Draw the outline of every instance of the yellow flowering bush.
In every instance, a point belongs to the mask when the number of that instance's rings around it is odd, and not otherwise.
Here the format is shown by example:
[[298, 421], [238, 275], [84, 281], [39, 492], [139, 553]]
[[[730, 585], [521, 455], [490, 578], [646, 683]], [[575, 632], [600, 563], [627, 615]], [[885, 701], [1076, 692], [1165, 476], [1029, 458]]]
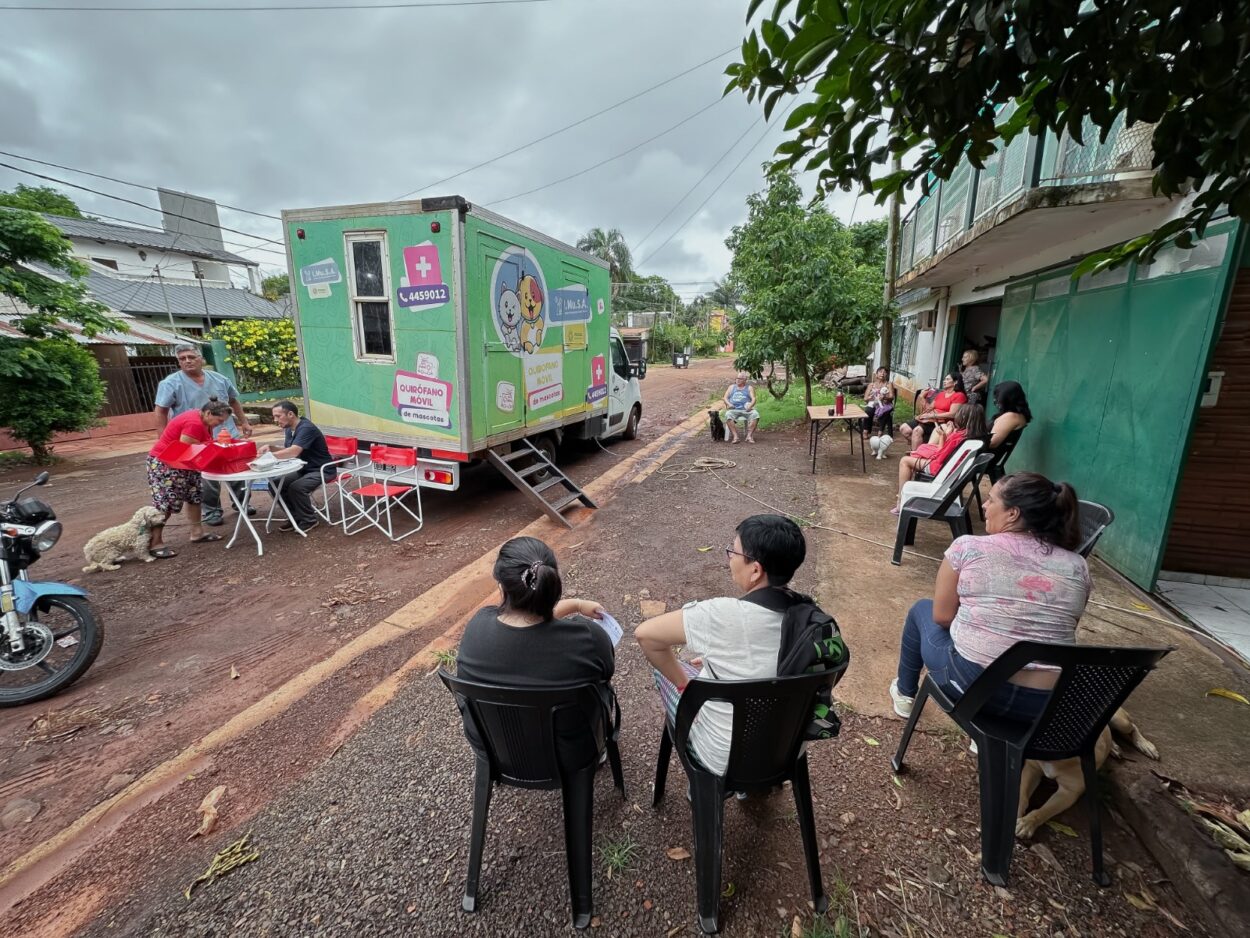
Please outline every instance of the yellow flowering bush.
[[241, 391], [248, 391], [295, 387], [300, 386], [300, 372], [294, 324], [292, 320], [284, 319], [268, 320], [248, 319], [223, 322], [212, 330], [211, 337], [225, 342]]

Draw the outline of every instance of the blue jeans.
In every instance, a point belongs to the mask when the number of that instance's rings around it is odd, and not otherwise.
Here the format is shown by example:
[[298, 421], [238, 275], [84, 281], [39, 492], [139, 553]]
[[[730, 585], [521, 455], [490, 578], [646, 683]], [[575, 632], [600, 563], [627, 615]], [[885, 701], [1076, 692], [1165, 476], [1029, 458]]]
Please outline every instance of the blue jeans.
[[[939, 625], [934, 621], [932, 600], [924, 599], [916, 602], [909, 611], [902, 635], [898, 673], [898, 690], [903, 696], [916, 697], [922, 669], [927, 669], [934, 682], [953, 700], [957, 700], [984, 671], [982, 667], [963, 658], [955, 649], [949, 629]], [[1049, 691], [1006, 683], [987, 701], [980, 712], [984, 714], [1027, 722], [1039, 716], [1050, 697]]]

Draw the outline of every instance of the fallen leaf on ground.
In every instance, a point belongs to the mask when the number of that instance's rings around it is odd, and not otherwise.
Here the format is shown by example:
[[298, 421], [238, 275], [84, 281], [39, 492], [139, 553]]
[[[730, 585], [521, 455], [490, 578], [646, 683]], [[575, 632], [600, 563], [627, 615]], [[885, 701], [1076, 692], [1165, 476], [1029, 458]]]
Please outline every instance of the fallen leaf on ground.
[[1144, 611], [1151, 611], [1152, 607], [1146, 604], [1134, 601], [1131, 604], [1133, 607]]
[[736, 887], [733, 882], [729, 882], [722, 892], [722, 898], [729, 899], [736, 893]]
[[672, 938], [680, 932], [684, 930], [685, 926], [683, 925], [677, 925], [670, 929], [666, 934], [666, 938]]
[[1188, 931], [1188, 928], [1178, 919], [1166, 909], [1162, 907], [1155, 909], [1179, 930]]
[[1136, 908], [1143, 911], [1150, 911], [1156, 907], [1145, 899], [1135, 894], [1126, 892], [1124, 895], [1127, 901]]
[[236, 667], [232, 664], [230, 671], [230, 675], [231, 679], [239, 679], [240, 675]]
[[792, 920], [790, 932], [791, 938], [802, 938], [803, 934], [803, 930], [801, 916], [795, 915]]
[[903, 788], [903, 784], [897, 775], [892, 775], [892, 780], [894, 784], [899, 788]]
[[1206, 692], [1205, 697], [1215, 696], [1225, 698], [1250, 706], [1250, 699], [1236, 692], [1223, 688], [1215, 688]]
[[710, 545], [705, 547], [699, 547], [696, 549], [700, 552], [705, 553], [714, 549]]
[[673, 847], [666, 850], [666, 854], [671, 860], [678, 861], [689, 859], [691, 857], [691, 853], [683, 847]]
[[1064, 868], [1049, 848], [1045, 844], [1039, 843], [1034, 843], [1028, 849], [1042, 859], [1042, 861], [1056, 870], [1063, 873]]
[[1225, 850], [1226, 853], [1234, 865], [1247, 872], [1250, 872], [1250, 853]]
[[870, 746], [875, 747], [880, 746], [879, 741], [874, 738], [866, 736], [861, 737], [864, 742]]
[[203, 836], [207, 836], [215, 827], [218, 816], [217, 805], [227, 789], [225, 785], [219, 785], [211, 790], [202, 801], [197, 810], [201, 817], [199, 828], [189, 836], [188, 840]]
[[1064, 835], [1075, 838], [1078, 836], [1077, 832], [1072, 828], [1057, 821], [1051, 820], [1046, 822], [1046, 826]]
[[259, 858], [260, 854], [258, 849], [249, 845], [250, 832], [216, 854], [207, 870], [184, 890], [184, 896], [189, 902], [195, 890], [201, 883], [206, 885], [238, 868]]

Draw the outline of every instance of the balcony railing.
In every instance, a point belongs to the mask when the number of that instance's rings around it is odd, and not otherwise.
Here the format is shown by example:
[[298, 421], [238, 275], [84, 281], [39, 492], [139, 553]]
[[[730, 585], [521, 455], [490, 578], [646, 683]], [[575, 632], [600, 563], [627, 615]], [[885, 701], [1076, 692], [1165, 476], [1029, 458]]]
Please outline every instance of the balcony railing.
[[[1147, 176], [1151, 175], [1153, 124], [1138, 123], [1125, 127], [1123, 114], [1115, 121], [1105, 142], [1099, 142], [1099, 131], [1087, 118], [1080, 144], [1068, 134], [1036, 137], [1021, 133], [987, 160], [980, 171], [964, 160], [947, 181], [939, 181], [909, 212], [900, 230], [898, 269], [902, 275], [941, 251], [950, 241], [996, 209], [1015, 199], [1023, 190], [1041, 186], [1071, 186]], [[1000, 112], [1000, 121], [1009, 117], [1013, 106]]]

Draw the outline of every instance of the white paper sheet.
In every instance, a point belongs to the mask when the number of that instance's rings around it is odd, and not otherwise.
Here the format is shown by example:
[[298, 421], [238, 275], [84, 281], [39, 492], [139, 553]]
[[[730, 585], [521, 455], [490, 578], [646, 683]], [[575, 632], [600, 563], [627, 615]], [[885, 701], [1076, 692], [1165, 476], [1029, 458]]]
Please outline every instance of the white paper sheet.
[[584, 616], [583, 617], [603, 628], [608, 635], [614, 648], [619, 645], [623, 634], [623, 629], [616, 619], [605, 611], [602, 619]]

